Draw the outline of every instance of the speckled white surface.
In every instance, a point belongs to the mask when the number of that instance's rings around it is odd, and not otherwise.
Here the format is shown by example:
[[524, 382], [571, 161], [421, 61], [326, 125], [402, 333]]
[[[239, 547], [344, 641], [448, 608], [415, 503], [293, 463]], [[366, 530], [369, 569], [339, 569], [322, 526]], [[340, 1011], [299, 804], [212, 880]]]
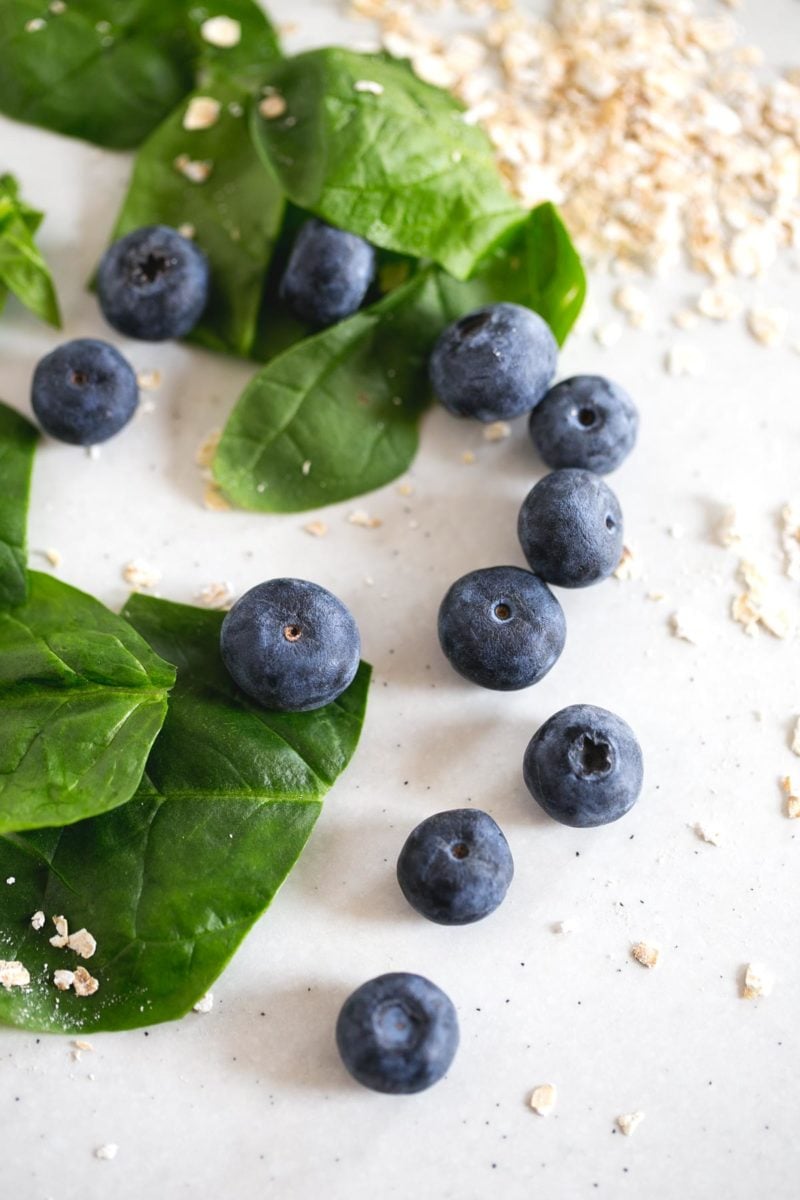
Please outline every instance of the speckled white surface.
[[[598, 1196], [659, 1200], [798, 1195], [800, 824], [784, 817], [777, 777], [800, 766], [789, 750], [789, 731], [800, 709], [798, 642], [746, 636], [728, 617], [737, 557], [713, 543], [720, 505], [735, 501], [771, 571], [781, 576], [776, 511], [800, 491], [800, 356], [756, 344], [738, 322], [681, 335], [662, 320], [657, 333], [628, 332], [613, 350], [597, 347], [589, 320], [563, 356], [560, 372], [606, 371], [631, 389], [644, 420], [638, 451], [613, 478], [644, 578], [561, 595], [569, 625], [568, 649], [552, 675], [530, 692], [505, 696], [473, 689], [450, 672], [434, 639], [437, 602], [454, 577], [473, 567], [521, 560], [514, 533], [517, 505], [540, 471], [521, 424], [510, 441], [487, 445], [479, 430], [436, 411], [426, 420], [410, 498], [395, 488], [321, 512], [331, 531], [319, 541], [301, 531], [305, 519], [206, 512], [194, 453], [207, 432], [222, 424], [251, 367], [182, 347], [118, 343], [139, 369], [161, 369], [153, 408], [94, 459], [48, 442], [37, 457], [30, 530], [34, 565], [50, 570], [36, 552], [53, 547], [64, 556], [58, 574], [117, 607], [126, 595], [120, 568], [138, 556], [162, 570], [161, 595], [190, 602], [209, 581], [230, 580], [238, 591], [279, 572], [310, 576], [339, 593], [357, 615], [376, 676], [361, 749], [330, 798], [302, 861], [215, 989], [214, 1011], [150, 1030], [92, 1037], [93, 1050], [74, 1062], [68, 1039], [0, 1031], [0, 1172], [4, 1195], [22, 1200], [275, 1195], [297, 1200], [419, 1196], [421, 1200]], [[340, 1002], [364, 978], [394, 968], [423, 972], [447, 990], [459, 1009], [463, 1043], [447, 1080], [418, 1098], [381, 1098], [353, 1085], [337, 1061], [332, 1030]], [[129, 160], [0, 119], [0, 166], [15, 170], [32, 202], [48, 210], [41, 243], [54, 268], [71, 336], [104, 333], [94, 301], [81, 286], [102, 248], [126, 182]], [[617, 825], [585, 833], [559, 827], [536, 810], [522, 786], [520, 760], [529, 736], [552, 711], [580, 700], [619, 710], [638, 730], [646, 754], [646, 788], [638, 808]], [[406, 907], [394, 880], [394, 861], [408, 829], [431, 811], [468, 803], [487, 808], [505, 827], [518, 871], [505, 905], [482, 925], [450, 930], [428, 924]], [[25, 411], [31, 366], [56, 340], [11, 304], [0, 322], [0, 395]], [[800, 45], [798, 0], [748, 0], [740, 18], [777, 66]], [[280, 1], [276, 16], [297, 22], [293, 46], [364, 36], [323, 3]], [[702, 378], [674, 380], [663, 373], [663, 353], [678, 340], [701, 347], [707, 361]], [[697, 293], [701, 281], [676, 275], [649, 287], [657, 313], [667, 314]], [[743, 966], [763, 960], [777, 975], [773, 995], [751, 1003], [738, 998]], [[788, 261], [761, 288], [765, 300], [797, 309], [800, 275]], [[558, 1106], [546, 1120], [526, 1107], [531, 1088], [546, 1081], [558, 1085]], [[672, 638], [667, 619], [678, 607], [697, 619], [697, 645]], [[628, 957], [636, 939], [661, 943], [661, 964], [648, 972]], [[638, 1109], [647, 1117], [630, 1140], [615, 1131], [615, 1117]], [[384, 519], [379, 529], [356, 528], [345, 519], [356, 506]], [[607, 281], [593, 281], [595, 320], [608, 319]], [[697, 820], [720, 830], [720, 846], [705, 845], [692, 830]], [[797, 612], [798, 584], [781, 580], [787, 603]], [[120, 1145], [114, 1162], [94, 1157], [107, 1142]], [[569, 936], [552, 932], [563, 918], [578, 924]]]

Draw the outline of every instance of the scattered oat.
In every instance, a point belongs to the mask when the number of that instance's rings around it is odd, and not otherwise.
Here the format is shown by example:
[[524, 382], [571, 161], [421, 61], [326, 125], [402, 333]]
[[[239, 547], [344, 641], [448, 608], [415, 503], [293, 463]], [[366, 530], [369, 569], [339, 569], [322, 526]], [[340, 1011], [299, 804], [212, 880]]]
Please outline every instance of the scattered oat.
[[193, 1011], [199, 1013], [204, 1014], [212, 1011], [214, 1001], [212, 992], [208, 992], [196, 1002], [193, 1007]]
[[183, 119], [183, 128], [188, 131], [204, 130], [215, 125], [219, 118], [221, 109], [221, 103], [213, 97], [201, 96], [193, 96], [189, 101]]
[[553, 1111], [557, 1102], [557, 1090], [554, 1084], [542, 1084], [533, 1089], [529, 1099], [529, 1105], [531, 1109], [539, 1115], [545, 1117], [549, 1116]]
[[93, 1052], [94, 1048], [90, 1042], [80, 1039], [75, 1039], [73, 1042], [73, 1046], [78, 1050], [82, 1052]]
[[596, 341], [602, 348], [610, 348], [616, 345], [620, 340], [623, 334], [623, 326], [618, 322], [609, 322], [594, 328], [593, 335]]
[[110, 1161], [116, 1158], [118, 1151], [118, 1145], [113, 1143], [109, 1143], [100, 1146], [95, 1150], [94, 1155], [97, 1159]]
[[773, 989], [775, 980], [772, 972], [761, 964], [750, 963], [745, 970], [741, 994], [744, 999], [752, 999], [769, 996]]
[[41, 18], [33, 18], [25, 23], [24, 30], [29, 33], [43, 31], [46, 26], [46, 21]]
[[68, 991], [73, 985], [75, 976], [71, 970], [63, 969], [54, 970], [53, 978], [53, 982], [56, 988], [61, 991]]
[[694, 644], [698, 643], [700, 631], [696, 618], [684, 609], [680, 609], [671, 614], [669, 620], [669, 626], [674, 636], [679, 639]]
[[360, 80], [355, 82], [353, 86], [355, 91], [359, 93], [365, 93], [377, 96], [383, 95], [384, 90], [383, 85], [375, 81], [369, 80]]
[[653, 945], [643, 942], [637, 942], [632, 945], [630, 951], [632, 957], [641, 965], [646, 968], [651, 969], [655, 968], [659, 960], [660, 954], [660, 949]]
[[790, 748], [794, 754], [800, 756], [800, 717], [797, 718], [793, 731]]
[[86, 968], [80, 966], [74, 971], [73, 988], [76, 995], [83, 997], [90, 996], [98, 992], [99, 984], [98, 980], [89, 973]]
[[241, 37], [241, 22], [227, 16], [216, 16], [207, 19], [200, 25], [200, 32], [203, 39], [209, 44], [219, 48], [231, 48], [239, 44]]
[[641, 568], [636, 558], [633, 550], [627, 546], [623, 546], [622, 555], [619, 563], [613, 573], [614, 577], [621, 581], [632, 581], [641, 578]]
[[302, 463], [301, 468], [301, 474], [306, 477], [310, 474], [312, 463], [309, 458]]
[[61, 15], [66, 11], [67, 5], [64, 0], [52, 0], [48, 6], [50, 12], [55, 15]]
[[10, 886], [13, 886], [16, 882], [16, 878], [13, 876], [9, 876], [6, 880], [6, 884]]
[[701, 351], [696, 347], [687, 343], [675, 343], [667, 353], [665, 360], [665, 368], [668, 374], [675, 377], [696, 376], [702, 374], [705, 366], [705, 359]]
[[42, 910], [38, 910], [31, 916], [31, 926], [35, 931], [39, 931], [44, 927], [46, 919], [45, 914]]
[[213, 169], [213, 163], [206, 160], [192, 160], [188, 154], [180, 154], [172, 161], [176, 170], [192, 183], [200, 184], [205, 182], [211, 174]]
[[139, 559], [133, 559], [122, 568], [122, 579], [136, 591], [148, 590], [156, 587], [162, 578], [161, 572], [156, 568]]
[[195, 455], [195, 462], [202, 468], [210, 468], [212, 464], [222, 435], [220, 430], [212, 430], [204, 439], [198, 448]]
[[96, 951], [97, 945], [96, 940], [84, 927], [73, 934], [70, 934], [67, 940], [67, 948], [73, 950], [80, 958], [87, 959], [93, 956]]
[[470, 450], [462, 452], [462, 463], [465, 465], [474, 465], [477, 460], [475, 453]]
[[261, 116], [269, 120], [276, 119], [284, 115], [287, 110], [287, 102], [283, 96], [276, 92], [263, 97], [259, 102], [258, 108]]
[[511, 427], [506, 421], [495, 421], [485, 426], [483, 430], [483, 436], [486, 441], [491, 442], [498, 442], [509, 438], [511, 434]]
[[413, 495], [415, 490], [413, 485], [408, 481], [404, 481], [397, 486], [397, 493], [404, 497], [409, 497]]
[[697, 300], [697, 310], [704, 316], [717, 321], [728, 321], [739, 315], [742, 309], [742, 303], [738, 295], [722, 282], [718, 282], [702, 290]]
[[370, 517], [366, 511], [362, 510], [355, 510], [348, 515], [347, 519], [350, 524], [365, 528], [373, 529], [380, 527], [383, 523], [382, 519], [377, 517]]
[[326, 522], [319, 520], [307, 522], [303, 527], [304, 531], [317, 538], [321, 538], [327, 535], [329, 528]]
[[721, 834], [717, 829], [698, 822], [694, 826], [694, 832], [699, 839], [713, 846], [719, 846], [721, 841]]
[[790, 503], [784, 506], [781, 511], [781, 542], [784, 555], [784, 570], [787, 577], [796, 581], [800, 580], [800, 506]]
[[672, 320], [674, 325], [683, 331], [687, 332], [697, 329], [700, 323], [697, 313], [692, 310], [684, 308], [672, 314]]
[[643, 290], [632, 285], [623, 285], [614, 292], [613, 301], [618, 309], [626, 314], [629, 324], [637, 328], [644, 328], [649, 322], [649, 306], [647, 297]]
[[190, 240], [194, 238], [196, 234], [196, 229], [194, 225], [190, 223], [183, 223], [178, 226], [178, 232], [184, 237]]
[[205, 607], [215, 610], [222, 610], [230, 608], [234, 598], [235, 593], [231, 584], [226, 581], [208, 583], [197, 593], [196, 598], [199, 603]]
[[652, 602], [660, 602], [666, 599], [666, 593], [657, 590], [653, 590], [646, 593], [646, 599]]
[[781, 785], [786, 801], [786, 815], [793, 819], [800, 818], [800, 796], [796, 795], [790, 776], [782, 777]]
[[231, 506], [223, 494], [218, 484], [213, 481], [208, 481], [205, 486], [203, 498], [203, 504], [205, 508], [211, 511], [230, 511]]
[[717, 537], [721, 546], [728, 548], [740, 545], [743, 541], [743, 534], [739, 523], [737, 510], [731, 506], [725, 510], [717, 528]]
[[794, 633], [794, 617], [780, 602], [760, 566], [752, 561], [741, 559], [739, 566], [739, 575], [743, 581], [746, 590], [733, 599], [731, 607], [732, 618], [743, 626], [744, 632], [753, 637], [760, 625], [779, 639], [786, 639]]
[[617, 1124], [621, 1132], [627, 1137], [632, 1135], [645, 1118], [645, 1113], [642, 1111], [635, 1111], [630, 1113], [621, 1115], [617, 1117]]
[[685, 530], [684, 526], [677, 522], [672, 524], [668, 528], [668, 532], [671, 538], [675, 540], [682, 540], [685, 536]]
[[773, 307], [752, 307], [747, 314], [747, 323], [749, 331], [756, 340], [767, 346], [776, 346], [783, 341], [788, 325], [788, 313], [784, 309]]
[[62, 948], [66, 946], [68, 941], [69, 933], [68, 923], [65, 917], [61, 916], [54, 916], [52, 919], [57, 933], [49, 939], [51, 945], [57, 948]]
[[91, 460], [98, 460], [101, 456], [101, 447], [97, 445], [94, 445], [86, 447], [86, 456]]
[[24, 988], [30, 984], [30, 973], [20, 961], [14, 961], [0, 960], [0, 986], [9, 991], [15, 987]]

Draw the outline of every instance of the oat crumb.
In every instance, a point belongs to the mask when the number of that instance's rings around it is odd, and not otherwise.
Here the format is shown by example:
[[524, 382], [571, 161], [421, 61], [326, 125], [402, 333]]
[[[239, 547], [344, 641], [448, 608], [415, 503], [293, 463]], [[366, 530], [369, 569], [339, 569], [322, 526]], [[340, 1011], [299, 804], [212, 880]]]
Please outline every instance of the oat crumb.
[[230, 511], [231, 506], [224, 496], [219, 486], [213, 480], [206, 483], [203, 496], [203, 504], [205, 508], [211, 511]]
[[747, 326], [752, 336], [761, 344], [772, 347], [778, 345], [783, 341], [788, 323], [788, 313], [783, 308], [760, 306], [751, 308], [747, 314]]
[[222, 15], [209, 18], [204, 21], [200, 27], [201, 36], [207, 43], [219, 48], [231, 48], [239, 44], [241, 37], [241, 22], [227, 16]]
[[97, 1159], [101, 1160], [110, 1161], [116, 1158], [118, 1151], [118, 1145], [113, 1143], [109, 1143], [100, 1146], [95, 1150], [94, 1155]]
[[353, 86], [355, 91], [359, 93], [364, 93], [379, 96], [383, 94], [384, 90], [383, 85], [373, 80], [357, 80]]
[[174, 168], [189, 181], [196, 184], [203, 184], [210, 176], [213, 169], [213, 163], [205, 160], [192, 160], [188, 154], [180, 154], [173, 161]]
[[670, 348], [665, 359], [665, 368], [668, 374], [674, 377], [694, 377], [702, 374], [705, 364], [704, 356], [698, 348], [689, 344], [677, 343]]
[[162, 578], [160, 571], [140, 559], [133, 559], [122, 568], [122, 579], [136, 591], [150, 590], [156, 587]]
[[696, 619], [685, 610], [681, 609], [672, 613], [669, 619], [669, 626], [674, 636], [691, 644], [697, 644], [700, 632]]
[[319, 538], [325, 537], [329, 533], [329, 528], [326, 522], [319, 520], [315, 520], [306, 523], [303, 527], [304, 531], [314, 537]]
[[80, 1039], [76, 1039], [72, 1042], [75, 1049], [84, 1052], [92, 1052], [94, 1049], [93, 1045], [88, 1041]]
[[220, 581], [207, 584], [197, 593], [196, 598], [200, 605], [213, 610], [226, 610], [231, 607], [235, 593], [232, 585], [227, 581]]
[[44, 30], [46, 26], [46, 21], [41, 18], [33, 18], [25, 23], [24, 28], [26, 32], [38, 32]]
[[742, 998], [751, 999], [768, 996], [772, 992], [775, 980], [771, 971], [761, 964], [750, 963], [746, 967], [742, 987]]
[[728, 321], [739, 315], [742, 309], [742, 303], [739, 297], [727, 286], [719, 282], [704, 289], [697, 298], [697, 308], [698, 312], [710, 319], [718, 321]]
[[71, 970], [63, 969], [54, 970], [53, 978], [53, 982], [56, 988], [61, 991], [68, 991], [72, 986], [75, 978], [74, 974]]
[[260, 99], [258, 107], [260, 115], [268, 120], [276, 119], [284, 115], [287, 110], [287, 103], [284, 97], [276, 92], [274, 92]]
[[39, 931], [44, 927], [46, 919], [45, 914], [42, 910], [38, 910], [31, 916], [31, 926], [35, 931]]
[[309, 458], [302, 463], [301, 468], [301, 473], [305, 478], [310, 474], [312, 466], [312, 462]]
[[547, 1083], [536, 1086], [532, 1091], [529, 1100], [529, 1105], [531, 1109], [539, 1115], [545, 1117], [549, 1116], [553, 1111], [556, 1106], [557, 1100], [557, 1090], [555, 1085]]
[[193, 96], [189, 101], [183, 119], [183, 128], [188, 131], [204, 130], [215, 125], [219, 118], [221, 109], [221, 103], [212, 97], [204, 96]]
[[684, 308], [673, 313], [672, 317], [672, 321], [675, 326], [685, 332], [688, 332], [697, 329], [700, 323], [697, 313], [692, 310]]
[[613, 573], [614, 577], [621, 581], [632, 581], [641, 578], [641, 566], [636, 558], [633, 550], [627, 546], [623, 546], [622, 555], [619, 563]]
[[737, 510], [733, 506], [729, 506], [725, 510], [717, 526], [717, 538], [721, 546], [728, 548], [740, 545], [744, 539], [739, 523]]
[[198, 466], [207, 469], [211, 467], [222, 435], [221, 430], [212, 430], [204, 439], [199, 446], [195, 455], [195, 461]]
[[645, 1113], [641, 1110], [617, 1116], [617, 1124], [623, 1135], [627, 1137], [632, 1135], [645, 1118]]
[[397, 493], [404, 497], [409, 497], [413, 495], [415, 490], [413, 485], [408, 481], [404, 481], [397, 486]]
[[67, 948], [75, 952], [80, 958], [87, 959], [93, 956], [96, 951], [97, 945], [96, 940], [84, 927], [67, 938]]
[[641, 965], [646, 968], [651, 969], [655, 968], [660, 958], [660, 949], [653, 945], [643, 942], [637, 942], [632, 945], [630, 952], [632, 957]]
[[0, 986], [9, 991], [15, 987], [23, 988], [28, 986], [30, 982], [30, 974], [21, 962], [15, 961], [0, 960]]
[[194, 225], [190, 223], [183, 223], [178, 226], [178, 232], [184, 237], [190, 240], [196, 236], [196, 229]]
[[711, 827], [699, 822], [694, 825], [694, 832], [699, 839], [713, 846], [719, 846], [721, 841], [721, 834], [715, 827]]
[[800, 581], [800, 507], [794, 503], [788, 503], [781, 509], [781, 543], [784, 555], [784, 571], [787, 577], [796, 581]]
[[609, 322], [594, 328], [593, 335], [596, 342], [602, 347], [608, 349], [616, 345], [622, 337], [623, 333], [623, 326], [618, 322]]
[[463, 465], [474, 465], [477, 460], [475, 453], [470, 450], [462, 452], [462, 461]]
[[382, 526], [383, 522], [381, 518], [368, 516], [370, 515], [364, 510], [355, 510], [348, 515], [347, 519], [350, 524], [363, 528], [374, 529]]
[[485, 440], [492, 443], [501, 441], [510, 437], [511, 433], [511, 427], [506, 421], [495, 421], [485, 426], [483, 432], [483, 436]]
[[74, 971], [73, 988], [76, 995], [84, 997], [93, 995], [98, 991], [99, 985], [99, 981], [89, 973], [86, 968], [80, 966]]
[[781, 779], [781, 787], [786, 800], [786, 815], [792, 819], [800, 818], [800, 797], [795, 792], [792, 782], [791, 777], [786, 776]]
[[212, 1011], [214, 1002], [213, 996], [213, 992], [208, 992], [197, 1001], [193, 1007], [193, 1011], [199, 1013], [204, 1014]]
[[52, 918], [57, 933], [49, 939], [51, 945], [57, 948], [64, 948], [67, 944], [69, 933], [68, 923], [65, 917], [59, 915]]

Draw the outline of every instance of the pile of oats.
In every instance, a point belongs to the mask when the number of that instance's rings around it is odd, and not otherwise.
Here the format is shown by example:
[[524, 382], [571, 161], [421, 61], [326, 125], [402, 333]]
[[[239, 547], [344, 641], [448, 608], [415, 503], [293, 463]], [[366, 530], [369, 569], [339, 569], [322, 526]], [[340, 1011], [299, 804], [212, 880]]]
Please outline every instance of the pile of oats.
[[[548, 20], [534, 16], [513, 0], [457, 0], [457, 16], [448, 8], [448, 37], [440, 36], [441, 6], [418, 0], [352, 0], [352, 13], [377, 21], [384, 47], [394, 56], [410, 59], [417, 76], [452, 91], [467, 107], [466, 120], [483, 125], [495, 146], [499, 164], [513, 191], [527, 207], [548, 199], [558, 203], [586, 261], [619, 271], [661, 271], [682, 258], [715, 280], [762, 275], [785, 247], [800, 248], [800, 70], [788, 70], [783, 77], [763, 80], [759, 71], [764, 57], [757, 47], [741, 44], [731, 15], [704, 16], [691, 0], [555, 0]], [[775, 338], [782, 322], [751, 317], [759, 337]], [[727, 319], [726, 305], [712, 304], [715, 319]], [[634, 320], [645, 320], [642, 305], [635, 306]]]

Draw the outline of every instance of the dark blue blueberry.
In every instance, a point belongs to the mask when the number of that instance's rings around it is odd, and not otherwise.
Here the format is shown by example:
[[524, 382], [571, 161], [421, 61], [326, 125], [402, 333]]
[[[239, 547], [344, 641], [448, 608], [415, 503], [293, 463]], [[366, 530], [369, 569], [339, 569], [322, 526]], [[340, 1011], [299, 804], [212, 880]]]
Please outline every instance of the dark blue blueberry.
[[438, 338], [430, 358], [429, 371], [432, 387], [439, 400], [454, 415], [474, 418], [486, 422], [516, 417], [533, 409], [545, 393], [556, 370], [558, 347], [550, 328], [542, 318], [527, 308], [511, 303], [499, 303], [473, 311], [449, 326]]
[[497, 690], [515, 690], [535, 684], [552, 668], [563, 650], [566, 636], [565, 618], [560, 604], [540, 578], [518, 567], [501, 566], [476, 570], [462, 577], [451, 586], [441, 603], [438, 619], [438, 633], [442, 650], [456, 671], [474, 683]]
[[580, 375], [563, 380], [550, 389], [531, 414], [529, 429], [532, 440], [544, 462], [553, 469], [571, 467], [588, 469], [598, 474], [606, 474], [616, 469], [625, 459], [635, 444], [639, 419], [637, 410], [627, 392], [618, 385], [601, 376]]
[[456, 809], [435, 814], [418, 825], [406, 840], [397, 862], [397, 878], [404, 895], [414, 909], [430, 920], [443, 925], [465, 925], [486, 917], [500, 905], [513, 878], [514, 868], [511, 852], [502, 830], [486, 812], [473, 809]]
[[359, 666], [360, 648], [359, 632], [351, 613], [339, 599], [319, 585], [299, 579], [279, 578], [254, 586], [236, 602], [226, 616], [221, 629], [221, 654], [227, 670], [241, 690], [265, 708], [286, 711], [304, 711], [318, 708], [335, 700], [351, 683]]
[[191, 241], [169, 226], [159, 225], [144, 227], [129, 233], [111, 245], [102, 258], [97, 275], [97, 294], [104, 317], [113, 328], [127, 336], [149, 341], [158, 341], [182, 337], [188, 334], [198, 322], [207, 304], [209, 289], [209, 267], [205, 254]]
[[371, 244], [357, 235], [338, 229], [314, 218], [306, 221], [297, 235], [280, 286], [280, 297], [298, 317], [318, 327], [327, 327], [355, 313], [361, 305], [375, 273], [375, 250]]
[[131, 419], [138, 405], [138, 387], [135, 373], [125, 358], [112, 345], [96, 339], [77, 339], [63, 344], [47, 355], [37, 365], [33, 376], [31, 399], [34, 412], [43, 429], [53, 437], [71, 444], [91, 446], [105, 441], [120, 431]]
[[532, 488], [522, 505], [518, 520], [518, 535], [525, 556], [532, 570], [549, 583], [563, 587], [578, 588], [593, 584], [609, 576], [619, 564], [623, 547], [623, 522], [621, 509], [615, 494], [600, 477], [581, 469], [562, 469], [547, 475]]
[[415, 974], [398, 972], [383, 975], [366, 982], [349, 997], [341, 1009], [336, 1026], [337, 1047], [345, 1067], [359, 1083], [376, 1091], [393, 1094], [410, 1094], [424, 1090], [440, 1080], [450, 1067], [458, 1046], [459, 1034], [456, 1010], [447, 995], [426, 978]]
[[564, 824], [575, 827], [594, 827], [615, 821], [629, 811], [640, 794], [643, 776], [642, 752], [634, 733], [625, 721], [605, 709], [590, 705], [574, 705], [557, 712], [535, 734], [525, 752], [523, 768], [525, 783], [532, 796], [551, 817]]

